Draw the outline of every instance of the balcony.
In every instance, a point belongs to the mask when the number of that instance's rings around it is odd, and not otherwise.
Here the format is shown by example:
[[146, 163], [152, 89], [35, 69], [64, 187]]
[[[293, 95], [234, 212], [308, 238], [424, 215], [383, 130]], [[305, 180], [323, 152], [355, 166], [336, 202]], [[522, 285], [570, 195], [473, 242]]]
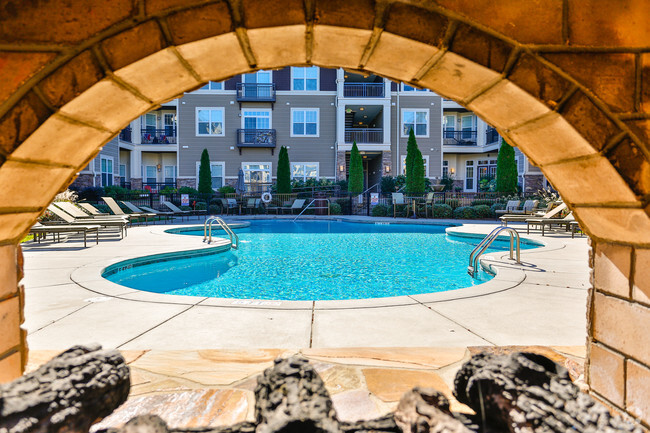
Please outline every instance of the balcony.
[[272, 156], [276, 145], [276, 129], [237, 129], [237, 147], [238, 145], [240, 156], [241, 154], [242, 148], [270, 148]]
[[489, 127], [486, 132], [486, 145], [488, 145], [493, 144], [498, 142], [500, 137], [496, 129], [494, 128]]
[[448, 145], [475, 146], [477, 145], [477, 130], [444, 130], [443, 133], [443, 144]]
[[141, 144], [177, 144], [176, 127], [168, 127], [163, 129], [155, 129], [149, 128], [141, 130]]
[[237, 83], [237, 94], [236, 98], [238, 102], [270, 102], [274, 103], [276, 100], [276, 87], [274, 83]]
[[345, 128], [345, 143], [351, 143], [355, 142], [358, 144], [380, 144], [384, 142], [383, 138], [383, 128]]
[[119, 135], [119, 140], [130, 143], [132, 142], [132, 128], [129, 126], [123, 129], [122, 129]]
[[344, 83], [344, 97], [357, 98], [384, 98], [384, 90], [385, 88], [383, 83]]

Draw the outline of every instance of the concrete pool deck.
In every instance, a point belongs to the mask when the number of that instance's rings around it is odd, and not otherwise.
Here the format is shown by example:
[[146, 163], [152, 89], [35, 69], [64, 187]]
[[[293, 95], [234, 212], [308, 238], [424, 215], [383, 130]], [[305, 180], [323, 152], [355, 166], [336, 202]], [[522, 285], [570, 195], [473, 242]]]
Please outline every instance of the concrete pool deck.
[[[219, 247], [219, 243], [208, 246], [198, 237], [166, 234], [166, 229], [202, 224], [190, 221], [185, 224], [162, 224], [130, 228], [127, 238], [108, 237], [86, 249], [76, 237], [60, 244], [24, 244], [26, 301], [25, 312], [29, 347], [33, 350], [61, 350], [76, 344], [98, 342], [105, 347], [123, 350], [181, 350], [269, 348], [278, 349], [375, 347], [451, 347], [523, 345], [562, 346], [584, 346], [586, 338], [586, 302], [589, 282], [586, 237], [572, 238], [564, 233], [552, 233], [544, 237], [534, 234], [525, 237], [543, 242], [545, 247], [522, 251], [523, 266], [509, 263], [507, 253], [487, 254], [486, 259], [497, 271], [497, 277], [485, 284], [448, 292], [367, 300], [299, 302], [241, 300], [163, 295], [138, 291], [108, 282], [99, 275], [106, 266], [129, 258], [185, 250]], [[458, 224], [459, 221], [391, 219], [339, 217], [344, 220]], [[454, 230], [460, 233], [488, 233], [496, 223], [469, 223]], [[231, 218], [248, 221], [251, 217]]]

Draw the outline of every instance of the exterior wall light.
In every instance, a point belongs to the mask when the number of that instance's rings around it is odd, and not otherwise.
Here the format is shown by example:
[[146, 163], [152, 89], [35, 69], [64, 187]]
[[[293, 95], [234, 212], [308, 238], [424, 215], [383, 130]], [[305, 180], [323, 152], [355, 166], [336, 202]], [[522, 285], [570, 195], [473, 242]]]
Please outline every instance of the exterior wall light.
[[345, 166], [343, 165], [339, 165], [339, 170], [340, 172], [344, 172], [345, 170]]

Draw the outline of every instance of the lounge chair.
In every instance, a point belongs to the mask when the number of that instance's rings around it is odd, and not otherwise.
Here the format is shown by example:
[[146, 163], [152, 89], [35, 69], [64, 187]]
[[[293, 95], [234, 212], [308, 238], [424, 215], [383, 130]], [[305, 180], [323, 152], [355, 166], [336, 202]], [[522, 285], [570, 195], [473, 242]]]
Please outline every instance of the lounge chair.
[[51, 233], [55, 241], [57, 241], [57, 234], [60, 242], [60, 233], [83, 233], [84, 243], [84, 247], [87, 247], [87, 234], [90, 232], [95, 232], [96, 236], [96, 244], [98, 244], [99, 238], [99, 233], [100, 225], [83, 225], [79, 224], [69, 225], [44, 225], [37, 222], [30, 230], [29, 233], [34, 234], [34, 241], [40, 243], [40, 240], [48, 234]]
[[76, 203], [85, 210], [91, 215], [96, 216], [109, 216], [113, 214], [108, 213], [104, 213], [98, 210], [96, 207], [89, 203], [83, 202]]
[[541, 230], [543, 237], [545, 234], [545, 228], [547, 227], [552, 228], [553, 225], [564, 226], [567, 231], [571, 228], [571, 225], [576, 221], [571, 211], [567, 216], [561, 219], [559, 218], [530, 218], [526, 220], [527, 226], [527, 234], [529, 234], [531, 226], [539, 226]]
[[256, 210], [260, 208], [261, 204], [261, 199], [257, 198], [257, 199], [253, 198], [249, 198], [246, 203], [244, 207], [245, 210], [249, 210], [252, 215]]
[[397, 217], [397, 207], [400, 206], [405, 207], [405, 212], [404, 216], [408, 216], [409, 210], [409, 206], [405, 201], [403, 193], [392, 193], [393, 215], [394, 218]]
[[137, 220], [144, 218], [145, 224], [149, 221], [149, 218], [153, 218], [156, 214], [146, 213], [134, 213], [128, 214], [123, 211], [115, 200], [111, 197], [101, 197], [115, 215], [123, 215], [129, 217], [130, 221]]
[[[525, 222], [529, 219], [534, 218], [529, 215], [505, 215], [500, 217], [501, 223], [502, 225], [507, 226], [508, 222]], [[536, 219], [549, 219], [554, 217], [564, 210], [567, 206], [564, 202], [548, 212], [540, 216]]]
[[182, 210], [175, 205], [171, 202], [167, 201], [163, 201], [162, 204], [166, 206], [177, 215], [198, 215], [203, 214], [207, 215], [207, 210], [192, 210], [186, 211]]
[[294, 209], [295, 210], [301, 210], [304, 206], [306, 200], [304, 199], [295, 199], [291, 205], [290, 207], [282, 207], [282, 213], [284, 213], [284, 210], [288, 210], [293, 214]]
[[154, 215], [154, 218], [158, 216], [159, 219], [164, 218], [166, 222], [171, 216], [173, 219], [173, 213], [170, 212], [166, 213], [153, 212], [139, 208], [132, 203], [128, 201], [121, 201], [121, 203], [125, 205], [129, 210], [135, 214], [141, 214]]
[[[50, 203], [48, 210], [64, 221], [69, 225], [98, 225], [102, 227], [115, 227], [119, 228], [121, 237], [126, 236], [127, 234], [127, 227], [128, 223], [126, 220], [114, 218], [110, 219], [104, 219], [96, 218], [91, 220], [85, 219], [77, 219], [60, 208], [59, 208]], [[56, 223], [51, 224], [56, 226]], [[45, 225], [50, 226], [50, 223]]]
[[432, 218], [433, 216], [433, 209], [432, 207], [434, 199], [435, 194], [433, 192], [429, 192], [431, 193], [428, 193], [424, 201], [420, 201], [415, 203], [415, 206], [417, 210], [419, 210], [424, 209], [425, 213], [425, 218], [428, 218], [428, 211], [431, 207], [432, 213]]
[[[147, 212], [152, 213], [160, 217], [164, 217], [168, 221], [172, 221], [175, 217], [175, 213], [170, 211], [162, 211], [151, 208], [147, 206], [140, 206], [140, 210], [141, 209]], [[128, 208], [127, 202], [124, 202], [127, 206]]]
[[512, 214], [528, 214], [528, 215], [532, 214], [534, 210], [537, 206], [539, 202], [538, 200], [525, 200], [524, 205], [523, 204], [522, 209], [516, 209], [512, 211]]
[[497, 216], [507, 214], [514, 214], [517, 210], [519, 206], [520, 202], [520, 200], [511, 200], [507, 202], [505, 209], [501, 210], [501, 209], [496, 210], [495, 213]]
[[53, 205], [57, 206], [67, 213], [78, 219], [86, 219], [90, 221], [97, 219], [118, 219], [128, 221], [128, 217], [125, 215], [102, 215], [100, 216], [90, 215], [86, 213], [74, 204], [70, 202], [64, 201], [59, 202], [54, 202]]

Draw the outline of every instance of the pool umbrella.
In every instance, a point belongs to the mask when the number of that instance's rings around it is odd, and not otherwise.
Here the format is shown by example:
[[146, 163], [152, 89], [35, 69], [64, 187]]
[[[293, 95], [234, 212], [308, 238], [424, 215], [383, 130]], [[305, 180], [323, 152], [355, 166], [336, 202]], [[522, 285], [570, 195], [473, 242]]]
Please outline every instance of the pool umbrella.
[[236, 188], [237, 193], [241, 194], [245, 192], [245, 188], [244, 173], [242, 169], [240, 169], [238, 175], [238, 179], [237, 183]]

